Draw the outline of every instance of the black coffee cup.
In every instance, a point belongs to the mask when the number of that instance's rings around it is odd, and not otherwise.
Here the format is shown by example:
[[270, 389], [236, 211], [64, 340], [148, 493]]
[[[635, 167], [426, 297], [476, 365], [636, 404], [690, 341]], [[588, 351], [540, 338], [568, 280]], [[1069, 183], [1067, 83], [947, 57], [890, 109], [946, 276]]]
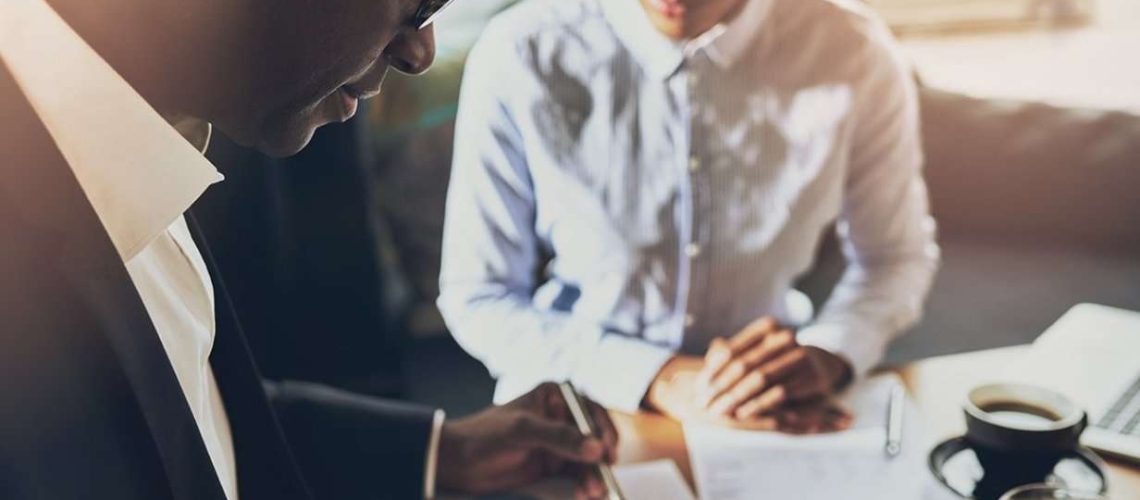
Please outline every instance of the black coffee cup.
[[1019, 384], [991, 384], [975, 388], [969, 393], [965, 406], [967, 429], [966, 437], [984, 470], [984, 476], [977, 486], [975, 498], [999, 498], [1004, 492], [1021, 485], [1043, 482], [1061, 459], [1078, 450], [1080, 436], [1087, 425], [1087, 414], [1068, 398], [1058, 392], [1035, 386]]

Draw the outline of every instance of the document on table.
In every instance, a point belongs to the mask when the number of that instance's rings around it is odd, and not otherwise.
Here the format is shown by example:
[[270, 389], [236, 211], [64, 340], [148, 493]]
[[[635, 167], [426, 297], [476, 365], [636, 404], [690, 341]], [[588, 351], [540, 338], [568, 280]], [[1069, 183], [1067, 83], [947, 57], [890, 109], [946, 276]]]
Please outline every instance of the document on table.
[[627, 500], [694, 500], [693, 495], [676, 465], [672, 460], [658, 460], [656, 461], [623, 465], [614, 468], [614, 473]]
[[[626, 500], [694, 500], [693, 496], [678, 468], [672, 460], [657, 460], [657, 461], [619, 465], [612, 468]], [[507, 493], [480, 497], [480, 500], [561, 500], [573, 498], [575, 485], [570, 479], [556, 478], [543, 481], [536, 484]]]
[[686, 425], [684, 430], [700, 498], [707, 500], [738, 500], [768, 498], [912, 500], [928, 496], [929, 479], [924, 463], [928, 448], [922, 440], [913, 405], [907, 402], [902, 453], [889, 459], [884, 452], [889, 395], [893, 386], [901, 382], [897, 376], [889, 374], [866, 379], [849, 390], [839, 402], [855, 416], [852, 428], [846, 431], [824, 435], [796, 436], [772, 432], [743, 431], [692, 425]]

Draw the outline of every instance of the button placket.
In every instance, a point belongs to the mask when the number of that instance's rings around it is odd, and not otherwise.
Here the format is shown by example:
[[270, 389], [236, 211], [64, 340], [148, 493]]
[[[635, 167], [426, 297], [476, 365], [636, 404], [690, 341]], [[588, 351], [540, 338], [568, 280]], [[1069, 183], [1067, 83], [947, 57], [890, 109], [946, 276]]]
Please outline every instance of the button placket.
[[695, 259], [701, 255], [702, 247], [697, 242], [692, 242], [687, 244], [685, 248], [685, 255], [691, 259]]
[[682, 241], [682, 251], [689, 264], [689, 299], [680, 319], [687, 338], [696, 324], [705, 307], [704, 300], [707, 295], [709, 271], [705, 246], [707, 242], [710, 195], [710, 173], [703, 157], [703, 135], [707, 133], [700, 119], [704, 110], [702, 105], [701, 88], [702, 59], [698, 52], [687, 63], [687, 83], [689, 107], [689, 154], [687, 158], [687, 164], [683, 166], [687, 172], [690, 187], [692, 208], [690, 220], [690, 230], [687, 241]]

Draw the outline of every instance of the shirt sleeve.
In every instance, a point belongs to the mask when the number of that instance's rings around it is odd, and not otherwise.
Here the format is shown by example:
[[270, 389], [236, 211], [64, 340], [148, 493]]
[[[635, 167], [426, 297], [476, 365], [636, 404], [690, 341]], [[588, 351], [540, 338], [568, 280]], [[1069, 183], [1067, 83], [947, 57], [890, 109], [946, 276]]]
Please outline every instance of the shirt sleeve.
[[923, 162], [917, 93], [913, 78], [886, 28], [872, 29], [866, 53], [865, 73], [859, 87], [852, 134], [853, 142], [842, 212], [837, 228], [848, 266], [816, 320], [797, 335], [801, 343], [830, 351], [850, 361], [856, 377], [862, 375], [879, 363], [889, 343], [918, 320], [938, 266], [939, 250], [935, 240], [935, 223], [930, 215], [927, 191], [921, 170]]
[[532, 98], [543, 90], [538, 83], [532, 82], [510, 43], [503, 43], [491, 28], [471, 52], [460, 96], [452, 174], [447, 200], [440, 280], [441, 295], [438, 304], [452, 334], [469, 353], [483, 362], [500, 383], [495, 400], [516, 396], [545, 381], [571, 380], [587, 395], [604, 405], [629, 412], [638, 408], [651, 381], [673, 352], [638, 339], [608, 331], [604, 326], [566, 312], [536, 309], [532, 297], [538, 286], [541, 242], [535, 230], [536, 205], [523, 138], [511, 102], [522, 97]]

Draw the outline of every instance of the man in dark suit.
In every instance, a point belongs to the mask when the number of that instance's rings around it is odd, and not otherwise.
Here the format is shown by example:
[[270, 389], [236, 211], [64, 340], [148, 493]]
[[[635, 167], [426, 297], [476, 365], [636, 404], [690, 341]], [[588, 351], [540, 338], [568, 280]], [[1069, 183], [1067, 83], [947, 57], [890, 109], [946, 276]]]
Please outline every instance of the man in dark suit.
[[[0, 499], [177, 499], [182, 500], [404, 498], [433, 497], [435, 488], [476, 493], [508, 488], [563, 470], [588, 471], [587, 464], [613, 459], [616, 433], [601, 407], [589, 407], [603, 430], [601, 438], [583, 438], [571, 424], [557, 391], [548, 384], [513, 402], [465, 419], [446, 422], [441, 412], [370, 399], [308, 384], [262, 384], [224, 289], [189, 212], [195, 200], [222, 176], [201, 156], [213, 123], [237, 141], [277, 156], [302, 150], [318, 126], [352, 117], [359, 100], [377, 93], [388, 66], [412, 74], [426, 70], [435, 55], [431, 21], [446, 0], [5, 0], [0, 3], [0, 259]], [[597, 478], [581, 472], [582, 494], [601, 496]]]

